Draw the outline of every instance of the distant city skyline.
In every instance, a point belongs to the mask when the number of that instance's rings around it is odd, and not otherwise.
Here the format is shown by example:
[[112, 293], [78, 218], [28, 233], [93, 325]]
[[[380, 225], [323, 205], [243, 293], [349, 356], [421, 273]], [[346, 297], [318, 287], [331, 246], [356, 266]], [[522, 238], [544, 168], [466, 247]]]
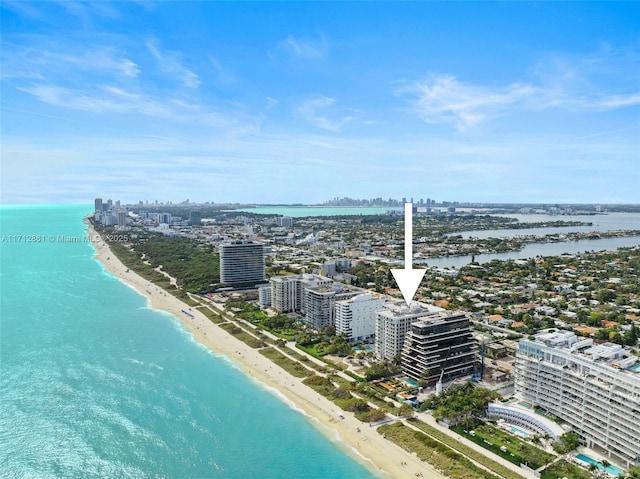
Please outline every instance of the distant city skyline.
[[432, 207], [436, 208], [451, 207], [459, 207], [463, 208], [474, 207], [527, 207], [531, 208], [542, 207], [585, 207], [598, 210], [603, 207], [629, 206], [634, 207], [640, 206], [638, 203], [603, 203], [593, 202], [575, 203], [541, 202], [536, 203], [514, 202], [458, 201], [454, 199], [439, 200], [428, 198], [384, 198], [380, 197], [368, 198], [351, 198], [347, 197], [337, 198], [316, 203], [265, 203], [240, 201], [236, 202], [218, 202], [212, 201], [196, 202], [186, 199], [181, 201], [169, 200], [141, 200], [130, 202], [123, 202], [104, 197], [94, 198], [95, 208], [97, 212], [103, 203], [110, 208], [111, 205], [127, 207], [150, 208], [165, 207], [196, 207], [209, 206], [213, 207], [242, 206], [305, 206], [341, 207], [346, 206], [355, 208], [362, 207], [386, 207], [401, 208], [406, 203], [411, 203], [416, 207]]
[[105, 191], [127, 204], [148, 198], [190, 199], [194, 203], [318, 204], [334, 197], [435, 198], [439, 201], [580, 204], [640, 203], [640, 35], [637, 28], [640, 4], [633, 2], [446, 3], [324, 2], [27, 2], [6, 0], [0, 4], [2, 36], [1, 203], [90, 203]]

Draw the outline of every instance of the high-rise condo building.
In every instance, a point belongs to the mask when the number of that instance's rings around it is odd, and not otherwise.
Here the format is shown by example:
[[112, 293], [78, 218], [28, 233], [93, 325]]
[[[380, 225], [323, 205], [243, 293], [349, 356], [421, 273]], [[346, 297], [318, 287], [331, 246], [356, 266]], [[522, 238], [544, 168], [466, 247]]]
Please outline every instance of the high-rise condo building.
[[234, 241], [226, 243], [222, 243], [219, 248], [220, 254], [220, 277], [221, 283], [226, 284], [258, 283], [265, 280], [265, 253], [263, 244], [251, 241]]
[[328, 326], [333, 326], [335, 323], [335, 307], [336, 301], [345, 300], [357, 295], [363, 291], [359, 288], [349, 287], [340, 283], [331, 282], [331, 284], [306, 288], [304, 292], [305, 316], [305, 321], [316, 330], [321, 330]]
[[309, 288], [334, 285], [334, 281], [329, 278], [311, 274], [298, 274], [300, 275], [275, 276], [270, 279], [272, 308], [281, 313], [292, 312], [305, 314], [305, 291]]
[[461, 312], [444, 312], [432, 314], [412, 323], [403, 346], [402, 355], [402, 372], [415, 380], [423, 379], [432, 384], [436, 383], [441, 376], [445, 382], [458, 377], [472, 375], [477, 363], [477, 343], [473, 336], [469, 321], [465, 314]]
[[316, 330], [320, 330], [328, 326], [333, 325], [334, 319], [334, 308], [335, 302], [334, 298], [336, 293], [335, 289], [331, 286], [320, 286], [322, 287], [308, 288], [305, 292], [304, 300], [305, 302], [305, 321]]
[[292, 227], [293, 225], [293, 218], [285, 216], [283, 217], [277, 217], [276, 222], [277, 226], [282, 227]]
[[336, 314], [335, 302], [347, 299], [362, 293], [363, 289], [335, 282], [329, 278], [311, 274], [303, 274], [287, 276], [275, 276], [270, 279], [271, 307], [279, 312], [296, 312], [305, 315], [305, 321], [315, 329], [320, 330], [325, 327], [334, 325]]
[[392, 303], [386, 303], [381, 310], [376, 313], [375, 350], [375, 354], [379, 360], [387, 359], [391, 359], [401, 353], [408, 332], [412, 323], [431, 313], [445, 311], [441, 308], [413, 301], [410, 309], [404, 301], [397, 301]]
[[100, 216], [101, 220], [100, 218], [101, 223], [105, 226], [114, 226], [118, 224], [118, 219], [116, 215], [107, 213], [104, 213]]
[[258, 301], [261, 308], [266, 308], [271, 306], [271, 285], [266, 285], [258, 288]]
[[103, 205], [102, 198], [95, 198], [94, 203], [95, 206], [94, 211], [96, 213], [100, 213], [100, 215], [103, 211]]
[[364, 343], [373, 342], [375, 337], [376, 325], [376, 315], [377, 311], [381, 310], [386, 302], [384, 298], [376, 295], [368, 294], [361, 294], [352, 298], [338, 301], [335, 302], [335, 322], [336, 334], [345, 334], [350, 343]]
[[189, 222], [191, 226], [199, 226], [202, 224], [201, 217], [201, 212], [199, 211], [190, 211], [189, 216]]
[[638, 357], [632, 355], [628, 349], [613, 343], [595, 345], [592, 339], [579, 339], [573, 332], [548, 330], [537, 333], [534, 339], [523, 339], [519, 342], [516, 358], [516, 370], [515, 389], [517, 397], [534, 406], [542, 408], [568, 424], [577, 432], [582, 443], [626, 468], [640, 463], [640, 371], [638, 365]]
[[270, 278], [271, 298], [271, 305], [277, 312], [282, 313], [295, 312], [299, 310], [299, 300], [298, 291], [299, 285], [297, 276], [289, 275], [287, 276], [275, 276]]
[[119, 227], [122, 227], [126, 226], [127, 222], [127, 217], [128, 215], [126, 211], [118, 211], [117, 214], [117, 223]]

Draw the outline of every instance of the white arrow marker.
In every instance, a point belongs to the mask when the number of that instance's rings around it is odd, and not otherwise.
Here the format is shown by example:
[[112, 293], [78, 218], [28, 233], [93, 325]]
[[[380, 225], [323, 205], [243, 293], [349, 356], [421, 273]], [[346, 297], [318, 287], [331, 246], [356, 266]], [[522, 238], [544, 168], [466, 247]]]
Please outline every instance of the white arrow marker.
[[404, 219], [405, 223], [404, 234], [404, 252], [405, 254], [404, 269], [392, 269], [391, 271], [407, 305], [409, 306], [425, 274], [426, 269], [412, 269], [413, 248], [412, 227], [413, 212], [412, 211], [412, 203], [405, 203], [404, 212]]

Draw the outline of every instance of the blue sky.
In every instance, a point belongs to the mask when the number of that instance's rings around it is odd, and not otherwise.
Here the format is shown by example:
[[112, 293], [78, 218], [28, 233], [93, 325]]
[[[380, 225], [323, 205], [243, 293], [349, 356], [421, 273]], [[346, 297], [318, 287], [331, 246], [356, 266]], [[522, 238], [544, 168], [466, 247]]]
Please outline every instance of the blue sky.
[[339, 197], [411, 197], [453, 201], [561, 203], [640, 203], [640, 3], [579, 2], [447, 2], [75, 2], [71, 1], [31, 2], [3, 0], [1, 7], [1, 154], [1, 203], [79, 203], [101, 196], [129, 202], [148, 200], [283, 203], [313, 203]]

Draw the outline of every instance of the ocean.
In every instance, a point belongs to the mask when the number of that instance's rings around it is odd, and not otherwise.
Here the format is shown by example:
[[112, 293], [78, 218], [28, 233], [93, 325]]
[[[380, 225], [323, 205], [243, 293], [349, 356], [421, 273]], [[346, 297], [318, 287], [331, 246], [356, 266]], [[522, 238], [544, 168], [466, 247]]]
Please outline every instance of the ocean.
[[257, 478], [266, 479], [309, 478], [372, 478], [377, 476], [334, 441], [322, 434], [310, 419], [273, 392], [249, 377], [225, 357], [215, 354], [197, 343], [176, 317], [146, 308], [146, 299], [104, 271], [100, 263], [93, 259], [93, 246], [84, 240], [85, 226], [81, 219], [92, 207], [80, 206], [0, 206], [0, 370], [0, 478]]

